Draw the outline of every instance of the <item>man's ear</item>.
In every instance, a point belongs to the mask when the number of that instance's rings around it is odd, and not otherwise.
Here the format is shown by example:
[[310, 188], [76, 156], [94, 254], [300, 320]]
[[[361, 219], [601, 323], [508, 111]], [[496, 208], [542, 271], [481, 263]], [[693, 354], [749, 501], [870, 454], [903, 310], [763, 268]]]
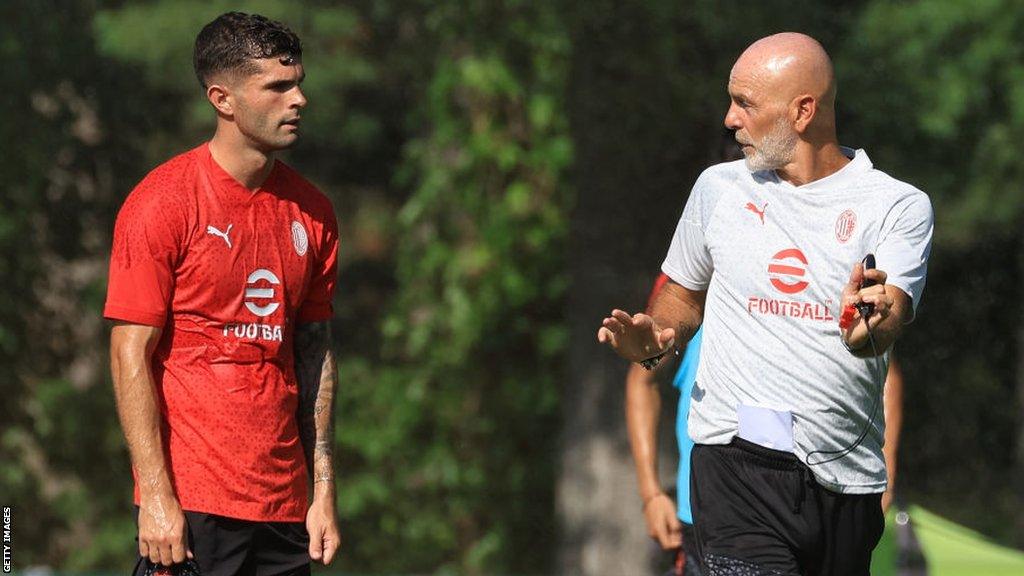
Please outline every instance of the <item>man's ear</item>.
[[799, 133], [804, 133], [817, 113], [817, 100], [812, 96], [808, 94], [804, 94], [795, 98], [792, 102], [791, 111], [794, 121], [794, 129]]
[[234, 111], [233, 106], [234, 102], [229, 88], [223, 84], [212, 84], [207, 87], [206, 95], [209, 101], [218, 112], [226, 116], [232, 116]]

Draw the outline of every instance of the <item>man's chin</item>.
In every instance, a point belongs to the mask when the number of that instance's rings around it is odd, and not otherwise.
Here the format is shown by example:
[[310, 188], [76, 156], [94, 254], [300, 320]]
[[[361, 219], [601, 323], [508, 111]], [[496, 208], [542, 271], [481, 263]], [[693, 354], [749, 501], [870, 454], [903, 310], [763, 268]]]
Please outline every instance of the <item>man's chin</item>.
[[293, 147], [298, 140], [298, 134], [293, 134], [279, 139], [272, 142], [265, 143], [265, 147], [271, 152], [283, 151]]
[[783, 166], [787, 163], [774, 163], [767, 161], [763, 156], [756, 153], [748, 154], [744, 157], [745, 165], [749, 172], [753, 173], [776, 170]]
[[286, 148], [290, 147], [296, 143], [299, 138], [299, 134], [296, 128], [296, 130], [289, 133], [281, 137], [280, 142], [282, 148]]

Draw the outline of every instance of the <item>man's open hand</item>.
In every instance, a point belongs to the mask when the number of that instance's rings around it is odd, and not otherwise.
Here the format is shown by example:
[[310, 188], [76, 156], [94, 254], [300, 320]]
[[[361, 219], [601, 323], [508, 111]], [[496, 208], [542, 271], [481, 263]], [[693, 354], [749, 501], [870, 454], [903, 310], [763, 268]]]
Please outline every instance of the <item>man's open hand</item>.
[[629, 361], [638, 362], [653, 357], [664, 351], [673, 344], [675, 336], [675, 329], [658, 327], [652, 318], [646, 314], [638, 313], [632, 316], [621, 310], [612, 310], [611, 316], [604, 319], [598, 331], [597, 336], [599, 342], [608, 344], [621, 356]]

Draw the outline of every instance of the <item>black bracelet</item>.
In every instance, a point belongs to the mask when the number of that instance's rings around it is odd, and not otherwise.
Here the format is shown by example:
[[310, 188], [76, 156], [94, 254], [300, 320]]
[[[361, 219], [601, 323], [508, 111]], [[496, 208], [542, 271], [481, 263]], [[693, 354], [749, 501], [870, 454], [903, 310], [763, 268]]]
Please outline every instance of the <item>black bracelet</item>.
[[653, 370], [660, 362], [664, 356], [665, 356], [675, 349], [674, 347], [670, 347], [658, 354], [649, 358], [638, 362], [642, 367], [649, 371]]

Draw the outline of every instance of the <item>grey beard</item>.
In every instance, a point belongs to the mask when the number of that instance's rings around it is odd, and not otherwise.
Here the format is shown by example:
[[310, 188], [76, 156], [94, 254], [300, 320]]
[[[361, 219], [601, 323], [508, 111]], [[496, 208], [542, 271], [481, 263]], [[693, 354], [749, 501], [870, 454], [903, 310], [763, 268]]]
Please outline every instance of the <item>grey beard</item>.
[[745, 163], [749, 171], [753, 172], [778, 169], [790, 163], [794, 157], [796, 144], [798, 140], [798, 135], [786, 125], [786, 118], [779, 118], [773, 127], [762, 139], [759, 146], [754, 147], [754, 152], [745, 158]]

